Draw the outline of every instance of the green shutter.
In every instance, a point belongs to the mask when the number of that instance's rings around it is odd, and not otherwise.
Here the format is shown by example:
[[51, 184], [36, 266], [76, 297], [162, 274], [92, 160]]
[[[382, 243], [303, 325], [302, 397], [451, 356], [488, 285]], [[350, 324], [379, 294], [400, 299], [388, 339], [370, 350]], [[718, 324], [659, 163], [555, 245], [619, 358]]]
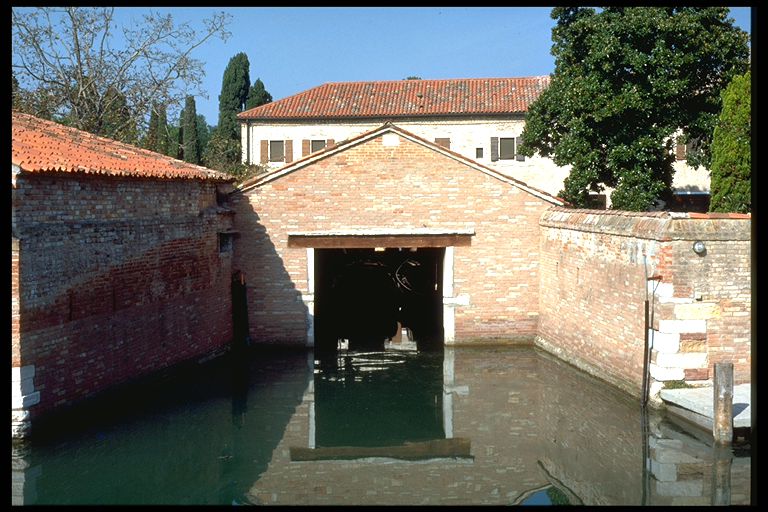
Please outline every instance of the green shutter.
[[494, 162], [498, 160], [499, 158], [499, 138], [497, 137], [491, 137], [491, 161]]

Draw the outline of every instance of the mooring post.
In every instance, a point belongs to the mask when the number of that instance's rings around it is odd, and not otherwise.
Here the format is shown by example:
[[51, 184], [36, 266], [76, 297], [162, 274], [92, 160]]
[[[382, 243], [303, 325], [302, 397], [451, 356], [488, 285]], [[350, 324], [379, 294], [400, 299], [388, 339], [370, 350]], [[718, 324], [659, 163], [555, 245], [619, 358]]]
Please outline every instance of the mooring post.
[[714, 397], [713, 408], [714, 412], [713, 425], [713, 436], [715, 444], [731, 444], [733, 437], [733, 362], [717, 362], [714, 366]]
[[712, 477], [711, 505], [716, 506], [727, 506], [731, 505], [731, 472], [733, 453], [730, 446], [716, 443], [713, 446]]

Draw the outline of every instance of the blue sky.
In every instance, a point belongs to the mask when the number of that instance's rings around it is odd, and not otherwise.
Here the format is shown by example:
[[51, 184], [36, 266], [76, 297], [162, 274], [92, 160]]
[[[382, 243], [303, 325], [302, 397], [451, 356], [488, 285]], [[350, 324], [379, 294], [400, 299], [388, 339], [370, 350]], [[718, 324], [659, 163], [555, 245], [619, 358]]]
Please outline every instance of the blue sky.
[[[245, 52], [249, 57], [251, 82], [260, 78], [273, 99], [277, 100], [328, 82], [388, 80], [398, 80], [414, 75], [425, 79], [506, 77], [544, 75], [554, 71], [554, 60], [550, 53], [552, 20], [549, 15], [552, 7], [316, 7], [226, 7], [219, 9], [204, 7], [155, 8], [160, 13], [171, 13], [176, 23], [188, 21], [196, 28], [201, 28], [200, 21], [218, 10], [233, 14], [228, 29], [232, 36], [224, 43], [220, 39], [208, 40], [193, 56], [205, 63], [204, 85], [209, 98], [196, 97], [196, 110], [213, 126], [218, 117], [218, 96], [225, 67], [236, 53]], [[751, 23], [749, 6], [730, 9], [736, 25], [749, 32]], [[117, 21], [140, 20], [147, 7], [117, 9]]]

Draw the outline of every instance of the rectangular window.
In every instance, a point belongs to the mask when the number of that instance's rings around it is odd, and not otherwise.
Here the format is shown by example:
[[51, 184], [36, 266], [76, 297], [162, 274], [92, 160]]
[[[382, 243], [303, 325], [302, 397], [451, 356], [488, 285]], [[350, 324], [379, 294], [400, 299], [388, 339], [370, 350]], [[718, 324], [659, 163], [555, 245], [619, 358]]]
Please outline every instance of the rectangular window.
[[450, 149], [450, 138], [435, 138], [435, 143], [438, 145], [443, 147], [447, 149]]
[[510, 160], [515, 158], [515, 138], [499, 138], [499, 159], [504, 160]]
[[235, 234], [233, 233], [219, 233], [219, 253], [222, 254], [231, 253], [233, 246], [233, 242]]
[[311, 140], [310, 145], [310, 149], [311, 153], [312, 153], [323, 150], [326, 146], [326, 141], [324, 140]]
[[285, 148], [284, 141], [280, 140], [281, 141], [269, 141], [269, 162], [281, 162], [285, 160]]
[[478, 147], [477, 149], [476, 147], [476, 159], [480, 159], [483, 158], [483, 149], [482, 147]]

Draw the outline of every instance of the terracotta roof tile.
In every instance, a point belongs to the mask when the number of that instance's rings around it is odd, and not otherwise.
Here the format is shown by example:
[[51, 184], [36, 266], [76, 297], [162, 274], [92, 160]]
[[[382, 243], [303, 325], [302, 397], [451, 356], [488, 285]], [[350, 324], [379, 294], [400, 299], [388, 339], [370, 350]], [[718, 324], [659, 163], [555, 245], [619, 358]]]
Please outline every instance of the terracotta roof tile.
[[413, 80], [328, 83], [297, 94], [238, 114], [238, 119], [285, 119], [398, 117], [522, 113], [526, 112], [529, 106], [549, 84], [549, 75], [517, 78], [485, 78], [430, 80]]
[[236, 181], [230, 175], [212, 170], [127, 144], [94, 135], [80, 130], [18, 112], [12, 112], [12, 163], [26, 172], [73, 172], [117, 176], [147, 177], [165, 179], [195, 179], [219, 181]]

